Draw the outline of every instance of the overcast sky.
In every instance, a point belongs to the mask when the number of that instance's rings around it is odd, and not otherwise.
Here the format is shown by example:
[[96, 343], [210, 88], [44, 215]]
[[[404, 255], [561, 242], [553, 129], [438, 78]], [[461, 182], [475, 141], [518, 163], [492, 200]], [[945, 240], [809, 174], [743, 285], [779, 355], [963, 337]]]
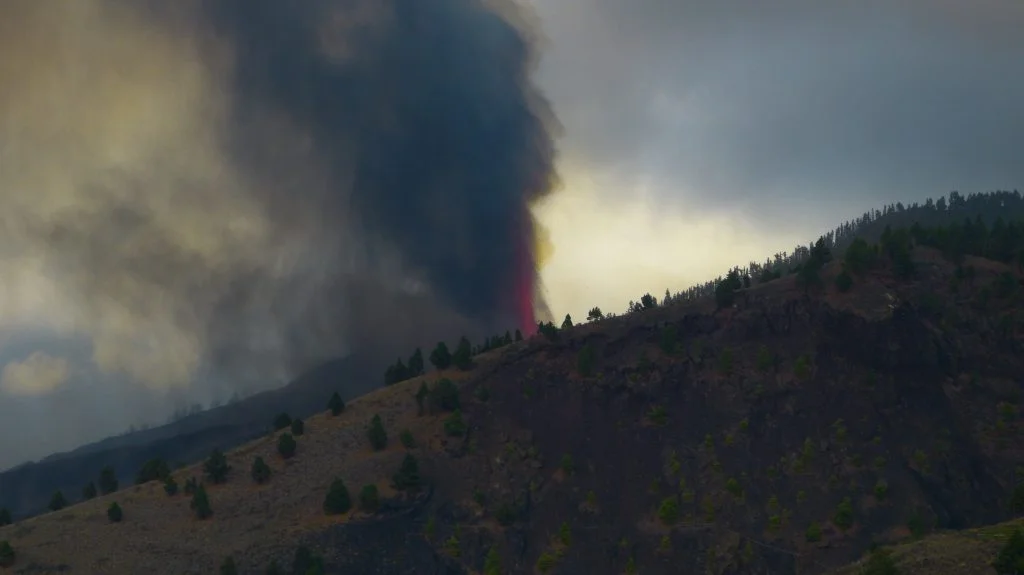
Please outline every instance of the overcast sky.
[[[808, 242], [838, 223], [884, 203], [918, 201], [956, 189], [964, 193], [1024, 187], [1024, 3], [1019, 0], [775, 0], [532, 0], [544, 38], [537, 80], [551, 100], [563, 128], [558, 142], [563, 189], [536, 209], [552, 247], [542, 274], [550, 307], [558, 318], [569, 312], [579, 322], [592, 305], [618, 312], [647, 290], [657, 295], [710, 279], [730, 267]], [[41, 335], [24, 326], [73, 322], [74, 310], [54, 308], [55, 299], [31, 275], [0, 277], [0, 364], [0, 468], [124, 429], [128, 424], [165, 417], [170, 401], [150, 388], [100, 375], [93, 367], [75, 362], [90, 354], [85, 343], [72, 340], [38, 354]], [[152, 80], [144, 86], [125, 85], [92, 93], [99, 103], [131, 100], [134, 113], [158, 108], [169, 88], [204, 90], [177, 43], [133, 35], [130, 44], [151, 49], [124, 55]], [[102, 114], [80, 116], [93, 129], [111, 133], [128, 129], [126, 124], [102, 125]], [[10, 51], [0, 57], [1, 74], [22, 73], [19, 57]], [[218, 389], [172, 390], [207, 403]], [[166, 120], [176, 126], [203, 126], [200, 114]], [[47, 104], [35, 96], [25, 99], [42, 115]], [[132, 409], [110, 410], [121, 401]]]
[[592, 304], [618, 310], [648, 289], [658, 294], [710, 278], [730, 267], [809, 241], [841, 221], [883, 203], [915, 201], [957, 190], [964, 193], [1024, 187], [1024, 3], [1017, 0], [827, 0], [720, 0], [533, 0], [547, 38], [539, 78], [564, 126], [561, 166], [567, 190], [538, 212], [550, 225], [555, 251], [544, 274], [553, 310], [572, 313], [578, 321]]

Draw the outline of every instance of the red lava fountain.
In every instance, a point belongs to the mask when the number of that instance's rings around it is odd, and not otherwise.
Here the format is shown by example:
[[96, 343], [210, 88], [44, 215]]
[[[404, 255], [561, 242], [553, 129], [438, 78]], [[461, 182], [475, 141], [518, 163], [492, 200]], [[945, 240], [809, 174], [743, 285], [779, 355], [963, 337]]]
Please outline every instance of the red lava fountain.
[[527, 245], [521, 245], [517, 253], [514, 295], [515, 312], [519, 328], [525, 337], [532, 335], [537, 329], [534, 307], [535, 278], [535, 269], [531, 251]]

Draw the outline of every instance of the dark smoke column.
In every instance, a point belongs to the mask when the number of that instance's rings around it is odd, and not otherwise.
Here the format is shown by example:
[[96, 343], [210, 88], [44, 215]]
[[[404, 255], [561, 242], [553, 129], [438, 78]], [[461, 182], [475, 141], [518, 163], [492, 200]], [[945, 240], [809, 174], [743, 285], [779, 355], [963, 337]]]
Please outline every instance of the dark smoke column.
[[213, 0], [203, 5], [215, 34], [236, 47], [237, 156], [257, 170], [273, 164], [273, 152], [250, 144], [267, 140], [253, 131], [254, 119], [271, 110], [308, 133], [338, 191], [279, 199], [275, 202], [315, 202], [324, 219], [354, 213], [368, 240], [398, 249], [410, 270], [427, 282], [438, 297], [461, 313], [495, 325], [515, 321], [532, 333], [537, 274], [530, 204], [549, 193], [555, 180], [552, 111], [530, 79], [535, 57], [529, 36], [509, 19], [519, 8], [517, 3], [469, 0]]

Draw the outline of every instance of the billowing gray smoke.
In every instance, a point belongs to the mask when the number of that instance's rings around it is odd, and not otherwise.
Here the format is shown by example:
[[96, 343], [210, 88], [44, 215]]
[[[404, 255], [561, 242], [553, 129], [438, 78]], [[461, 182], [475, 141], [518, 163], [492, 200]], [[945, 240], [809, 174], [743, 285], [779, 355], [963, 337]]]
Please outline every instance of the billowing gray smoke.
[[125, 2], [114, 0], [7, 0], [0, 7], [0, 272], [5, 297], [0, 304], [0, 328], [40, 328], [90, 339], [96, 366], [159, 387], [186, 385], [200, 374], [245, 380], [291, 377], [315, 361], [359, 348], [390, 353], [414, 342], [524, 322], [523, 301], [532, 299], [536, 272], [532, 248], [535, 232], [528, 205], [553, 189], [552, 113], [529, 79], [536, 54], [518, 5], [510, 0], [217, 0]]

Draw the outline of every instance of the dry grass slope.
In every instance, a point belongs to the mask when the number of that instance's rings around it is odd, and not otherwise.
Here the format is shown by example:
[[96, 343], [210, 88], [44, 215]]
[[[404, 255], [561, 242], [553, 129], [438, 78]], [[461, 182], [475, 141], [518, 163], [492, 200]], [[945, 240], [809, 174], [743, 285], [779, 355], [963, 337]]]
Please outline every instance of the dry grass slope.
[[[1024, 529], [1024, 518], [986, 527], [961, 531], [937, 533], [922, 539], [894, 546], [889, 549], [901, 575], [993, 575], [996, 571], [990, 566], [1001, 548], [1015, 529]], [[833, 571], [830, 575], [858, 575], [863, 567], [863, 560], [852, 565]]]
[[[307, 419], [294, 457], [284, 461], [277, 452], [277, 437], [288, 430], [276, 432], [226, 453], [232, 469], [225, 484], [206, 484], [214, 517], [204, 521], [195, 519], [189, 507], [190, 499], [180, 491], [188, 477], [203, 478], [202, 462], [172, 473], [180, 488], [177, 496], [167, 496], [160, 481], [124, 488], [117, 492], [36, 517], [0, 529], [0, 540], [9, 540], [18, 555], [14, 573], [24, 570], [40, 574], [65, 572], [105, 574], [158, 573], [213, 573], [227, 555], [233, 556], [243, 572], [262, 570], [273, 559], [286, 566], [303, 536], [335, 524], [361, 518], [358, 510], [339, 516], [325, 516], [321, 506], [333, 477], [344, 479], [354, 503], [363, 484], [377, 484], [382, 500], [394, 496], [390, 481], [407, 451], [399, 440], [399, 431], [409, 428], [418, 444], [411, 452], [421, 457], [443, 445], [442, 415], [417, 417], [416, 393], [423, 378], [415, 378], [352, 400], [341, 415], [333, 418], [328, 411]], [[387, 449], [376, 453], [371, 449], [366, 431], [373, 414], [380, 414], [389, 436]], [[258, 486], [249, 475], [254, 457], [262, 456], [272, 469], [271, 480]], [[106, 509], [115, 500], [124, 510], [124, 520], [116, 524], [107, 521]], [[466, 374], [443, 374], [457, 381]]]

